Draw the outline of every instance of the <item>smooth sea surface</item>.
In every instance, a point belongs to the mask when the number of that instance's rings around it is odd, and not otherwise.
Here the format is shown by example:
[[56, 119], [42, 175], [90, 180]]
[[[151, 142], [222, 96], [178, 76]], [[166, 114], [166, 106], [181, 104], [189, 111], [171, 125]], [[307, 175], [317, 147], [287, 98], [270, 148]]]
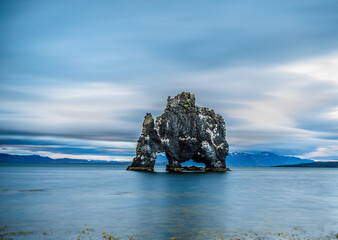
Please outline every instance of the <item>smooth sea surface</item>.
[[175, 174], [165, 172], [164, 166], [158, 166], [155, 173], [126, 171], [124, 166], [101, 164], [0, 164], [0, 239], [162, 239], [331, 239], [335, 239], [338, 232], [338, 169], [318, 168], [232, 167], [232, 171], [224, 173], [187, 173]]

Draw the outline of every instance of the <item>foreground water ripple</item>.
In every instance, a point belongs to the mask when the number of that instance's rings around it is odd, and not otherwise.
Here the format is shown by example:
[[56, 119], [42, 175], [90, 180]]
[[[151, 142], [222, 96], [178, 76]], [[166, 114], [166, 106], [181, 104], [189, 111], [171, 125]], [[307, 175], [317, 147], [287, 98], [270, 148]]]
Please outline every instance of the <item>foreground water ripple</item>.
[[0, 239], [232, 239], [335, 239], [338, 235], [338, 171], [334, 169], [251, 167], [237, 167], [226, 173], [194, 173], [174, 174], [166, 173], [163, 166], [156, 167], [156, 173], [130, 172], [125, 170], [125, 166], [73, 164], [0, 164]]

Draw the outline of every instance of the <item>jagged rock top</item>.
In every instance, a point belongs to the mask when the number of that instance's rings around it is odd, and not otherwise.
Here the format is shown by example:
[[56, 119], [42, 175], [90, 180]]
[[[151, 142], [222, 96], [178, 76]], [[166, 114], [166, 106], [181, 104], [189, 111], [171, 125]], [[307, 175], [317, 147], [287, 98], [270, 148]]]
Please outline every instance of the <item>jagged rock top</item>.
[[163, 114], [157, 118], [155, 122], [150, 113], [146, 114], [141, 135], [138, 141], [138, 145], [136, 151], [137, 155], [134, 159], [132, 165], [127, 169], [132, 170], [141, 170], [152, 171], [154, 166], [157, 154], [164, 151], [168, 159], [167, 171], [183, 171], [188, 168], [182, 168], [181, 163], [191, 159], [197, 162], [203, 162], [206, 166], [206, 170], [213, 171], [224, 171], [228, 170], [225, 165], [225, 159], [228, 153], [228, 145], [225, 138], [225, 124], [221, 115], [217, 114], [212, 110], [204, 107], [195, 106], [195, 95], [188, 92], [183, 92], [172, 98], [168, 97], [167, 104]]
[[187, 108], [187, 109], [195, 107], [195, 96], [194, 94], [190, 94], [190, 92], [183, 92], [172, 98], [168, 97], [167, 104], [167, 108], [173, 108], [180, 107]]

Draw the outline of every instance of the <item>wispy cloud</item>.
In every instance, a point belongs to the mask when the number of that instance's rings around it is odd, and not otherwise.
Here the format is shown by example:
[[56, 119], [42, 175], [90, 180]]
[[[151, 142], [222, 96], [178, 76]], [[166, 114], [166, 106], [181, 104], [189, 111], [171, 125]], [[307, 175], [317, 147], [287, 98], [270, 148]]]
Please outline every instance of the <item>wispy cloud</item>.
[[333, 83], [338, 84], [338, 53], [332, 53], [327, 56], [323, 56], [312, 59], [304, 60], [306, 61], [297, 62], [281, 67], [282, 71], [303, 75], [309, 78], [318, 80], [319, 81], [328, 81]]
[[320, 147], [316, 149], [312, 152], [310, 152], [301, 156], [301, 157], [314, 159], [320, 161], [326, 161], [331, 160], [338, 161], [338, 146], [329, 146], [327, 147]]
[[202, 1], [183, 1], [179, 3], [151, 1], [103, 1], [99, 2], [81, 1], [81, 12], [76, 1], [65, 1], [49, 2], [37, 0], [29, 3], [10, 1], [2, 3], [0, 10], [0, 53], [0, 147], [2, 152], [26, 154], [36, 153], [51, 156], [85, 156], [89, 158], [121, 159], [128, 158], [134, 154], [137, 139], [140, 133], [144, 113], [149, 112], [159, 116], [165, 106], [167, 95], [173, 96], [184, 90], [195, 93], [199, 105], [210, 107], [224, 116], [227, 126], [227, 134], [231, 151], [272, 151], [282, 154], [316, 157], [315, 152], [326, 152], [332, 160], [338, 154], [329, 146], [338, 146], [338, 131], [336, 122], [338, 117], [338, 31], [338, 3], [334, 1], [261, 1], [257, 2], [219, 1], [209, 5]]

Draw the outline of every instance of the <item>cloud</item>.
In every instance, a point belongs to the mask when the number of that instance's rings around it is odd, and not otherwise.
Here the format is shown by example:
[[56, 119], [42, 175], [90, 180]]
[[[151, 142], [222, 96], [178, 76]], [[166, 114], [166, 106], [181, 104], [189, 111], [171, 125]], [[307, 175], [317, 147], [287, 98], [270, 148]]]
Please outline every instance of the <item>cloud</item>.
[[108, 141], [84, 139], [75, 139], [62, 137], [42, 136], [22, 136], [4, 135], [0, 137], [0, 152], [6, 153], [27, 155], [38, 154], [42, 156], [47, 156], [53, 158], [68, 158], [77, 159], [100, 160], [114, 160], [119, 161], [131, 159], [135, 152], [136, 144], [135, 142], [119, 141]]
[[334, 1], [292, 1], [274, 2], [265, 0], [257, 2], [219, 1], [207, 5], [204, 1], [183, 1], [179, 3], [150, 1], [140, 3], [135, 1], [104, 1], [97, 3], [86, 1], [59, 1], [51, 3], [44, 1], [32, 1], [28, 4], [17, 1], [2, 3], [0, 18], [0, 53], [0, 141], [3, 151], [52, 155], [120, 157], [133, 155], [145, 112], [150, 112], [157, 116], [162, 113], [168, 95], [173, 96], [183, 91], [190, 91], [196, 94], [198, 104], [212, 108], [223, 116], [227, 125], [227, 134], [231, 151], [273, 151], [280, 154], [309, 156], [316, 149], [327, 149], [338, 144], [337, 114], [338, 90], [337, 82], [338, 20], [338, 3]]
[[316, 149], [315, 151], [305, 154], [302, 156], [301, 157], [314, 159], [320, 161], [329, 161], [331, 160], [338, 161], [338, 146], [329, 146], [327, 147], [321, 147]]
[[[47, 134], [90, 135], [96, 132], [105, 135], [116, 132], [123, 132], [126, 128], [137, 132], [138, 128], [132, 125], [125, 125], [128, 121], [121, 119], [127, 112], [140, 111], [150, 105], [142, 93], [131, 86], [130, 87], [107, 83], [86, 83], [81, 86], [73, 84], [66, 84], [62, 86], [44, 87], [39, 87], [39, 92], [34, 88], [17, 88], [14, 85], [9, 91], [8, 95], [20, 95], [24, 92], [27, 97], [3, 99], [0, 109], [1, 114], [0, 119], [2, 129], [9, 131], [29, 131], [32, 129], [42, 134]], [[4, 93], [9, 89], [3, 89]], [[34, 94], [34, 98], [29, 97]]]
[[[59, 86], [42, 88], [42, 92], [37, 92], [33, 89], [11, 89], [12, 91], [25, 92], [27, 96], [35, 95], [35, 97], [15, 100], [11, 99], [2, 107], [3, 113], [1, 117], [4, 128], [3, 135], [16, 136], [20, 139], [24, 136], [35, 137], [33, 142], [18, 142], [17, 149], [24, 149], [23, 144], [39, 145], [43, 136], [43, 140], [50, 145], [56, 142], [60, 146], [57, 150], [48, 146], [41, 149], [30, 147], [30, 151], [41, 151], [59, 154], [88, 154], [108, 156], [124, 152], [129, 156], [133, 155], [137, 138], [140, 134], [143, 117], [146, 112], [152, 112], [154, 116], [160, 115], [165, 105], [166, 95], [174, 95], [184, 89], [189, 89], [196, 94], [198, 105], [212, 107], [224, 116], [227, 124], [227, 134], [231, 151], [245, 151], [249, 152], [268, 151], [289, 155], [300, 155], [304, 153], [313, 151], [316, 147], [334, 144], [337, 138], [331, 130], [336, 129], [335, 112], [337, 108], [337, 86], [329, 81], [322, 81], [303, 74], [286, 71], [284, 65], [268, 68], [240, 67], [227, 69], [205, 71], [203, 74], [194, 72], [179, 74], [168, 88], [158, 88], [157, 83], [145, 88], [138, 85], [99, 83], [85, 83], [80, 86], [69, 84]], [[128, 142], [129, 147], [124, 149], [108, 145], [120, 140]], [[49, 136], [54, 140], [48, 143]], [[74, 148], [72, 139], [76, 139]], [[14, 121], [8, 122], [10, 116]], [[166, 80], [161, 82], [166, 85]], [[7, 139], [4, 143], [11, 141]]]
[[319, 81], [326, 81], [338, 84], [338, 53], [331, 53], [330, 55], [313, 59], [310, 59], [305, 61], [293, 63], [292, 64], [281, 67], [281, 70], [287, 72], [303, 75], [309, 78], [318, 80]]

